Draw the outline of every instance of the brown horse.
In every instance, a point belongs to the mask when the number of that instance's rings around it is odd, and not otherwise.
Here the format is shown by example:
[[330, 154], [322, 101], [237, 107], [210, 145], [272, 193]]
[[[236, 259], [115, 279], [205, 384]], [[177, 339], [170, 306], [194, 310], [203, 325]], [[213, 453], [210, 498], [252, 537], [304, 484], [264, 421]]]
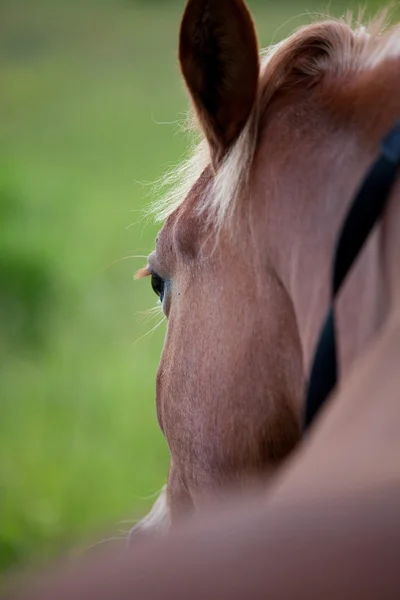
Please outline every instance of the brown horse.
[[[381, 36], [380, 23], [353, 31], [347, 23], [334, 20], [306, 27], [266, 53], [261, 62], [254, 26], [243, 1], [189, 1], [181, 25], [179, 56], [181, 68], [205, 142], [182, 170], [183, 180], [158, 210], [166, 220], [147, 266], [138, 276], [150, 275], [168, 321], [168, 331], [157, 377], [157, 409], [159, 422], [170, 447], [171, 464], [167, 488], [139, 529], [162, 526], [219, 494], [230, 484], [246, 486], [251, 480], [273, 474], [299, 441], [304, 386], [321, 321], [327, 308], [329, 267], [334, 240], [348, 204], [377, 147], [378, 140], [399, 113], [399, 91], [390, 89], [399, 78], [399, 30]], [[354, 357], [365, 348], [385, 320], [390, 302], [382, 268], [382, 241], [375, 234], [339, 304], [340, 361], [344, 377], [351, 369]]]
[[[171, 451], [167, 508], [172, 518], [216, 495], [223, 484], [264, 478], [278, 466], [299, 440], [302, 398], [319, 331], [328, 306], [330, 265], [336, 236], [352, 198], [377, 152], [381, 138], [400, 115], [400, 27], [382, 33], [380, 23], [354, 30], [343, 21], [330, 21], [305, 27], [270, 51], [260, 64], [254, 27], [243, 0], [189, 0], [182, 23], [180, 46], [181, 67], [204, 138], [205, 149], [189, 165], [199, 167], [188, 194], [173, 205], [144, 273], [149, 275], [170, 322], [157, 380], [157, 411]], [[385, 599], [400, 597], [398, 562], [400, 543], [400, 370], [400, 187], [397, 183], [383, 216], [353, 269], [336, 306], [340, 385], [306, 437], [265, 490], [249, 501], [179, 527], [164, 538], [134, 544], [131, 552], [56, 574], [20, 598], [149, 598], [156, 599], [263, 598]], [[163, 498], [156, 507], [165, 515]]]

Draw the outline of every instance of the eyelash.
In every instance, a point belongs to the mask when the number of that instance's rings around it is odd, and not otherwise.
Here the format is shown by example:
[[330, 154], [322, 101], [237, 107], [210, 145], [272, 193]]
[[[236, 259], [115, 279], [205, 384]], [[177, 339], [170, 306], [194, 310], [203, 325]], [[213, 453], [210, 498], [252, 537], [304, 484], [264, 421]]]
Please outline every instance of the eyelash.
[[163, 302], [163, 300], [165, 292], [165, 282], [156, 272], [152, 272], [151, 275], [151, 285], [153, 290], [160, 300], [160, 302]]

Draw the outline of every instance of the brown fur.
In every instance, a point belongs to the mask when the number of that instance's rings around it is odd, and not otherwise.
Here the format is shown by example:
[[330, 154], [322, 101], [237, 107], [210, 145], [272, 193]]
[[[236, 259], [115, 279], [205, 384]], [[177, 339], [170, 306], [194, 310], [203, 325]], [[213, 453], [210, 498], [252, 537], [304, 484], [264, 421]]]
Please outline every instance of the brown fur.
[[[356, 599], [399, 598], [400, 590], [398, 571], [400, 480], [400, 372], [400, 182], [395, 187], [387, 209], [355, 265], [336, 306], [340, 360], [340, 384], [306, 437], [265, 492], [265, 481], [297, 444], [304, 384], [329, 300], [331, 259], [338, 230], [356, 190], [377, 153], [380, 140], [391, 123], [400, 118], [399, 38], [364, 37], [345, 26], [329, 24], [306, 28], [279, 48], [263, 73], [260, 88], [263, 104], [258, 123], [256, 146], [246, 194], [241, 190], [232, 212], [240, 235], [231, 236], [231, 222], [219, 231], [201, 210], [224, 164], [214, 173], [209, 167], [180, 207], [167, 219], [149, 261], [149, 270], [157, 271], [169, 284], [163, 308], [168, 317], [168, 331], [157, 378], [157, 411], [173, 457], [168, 488], [173, 521], [220, 494], [223, 486], [258, 480], [263, 488], [245, 501], [216, 511], [158, 542], [135, 547], [131, 556], [108, 557], [70, 573], [61, 572], [17, 598], [67, 598], [80, 596], [102, 598], [194, 598], [293, 598]], [[207, 139], [222, 143], [213, 128], [216, 122], [212, 115], [203, 116]], [[215, 0], [212, 6], [227, 7], [228, 2]], [[191, 1], [195, 8], [209, 4]]]
[[181, 26], [179, 55], [182, 72], [186, 81], [200, 124], [209, 143], [213, 166], [217, 168], [229, 148], [241, 132], [254, 106], [258, 86], [259, 72], [258, 45], [253, 23], [243, 0], [221, 0], [217, 2], [210, 0], [192, 0], [187, 3]]
[[[178, 504], [197, 509], [231, 485], [244, 486], [253, 479], [272, 475], [299, 442], [303, 391], [318, 331], [327, 305], [329, 266], [335, 235], [347, 205], [389, 124], [399, 115], [399, 94], [391, 92], [400, 64], [399, 59], [381, 60], [373, 67], [365, 68], [369, 44], [374, 51], [378, 45], [364, 32], [354, 33], [346, 22], [331, 21], [305, 27], [279, 46], [264, 68], [257, 87], [245, 78], [259, 71], [252, 20], [242, 2], [211, 2], [189, 1], [181, 27], [180, 57], [183, 73], [212, 156], [227, 154], [244, 127], [243, 115], [259, 115], [256, 150], [246, 192], [242, 192], [234, 211], [235, 235], [229, 234], [229, 224], [217, 230], [200, 208], [213, 191], [214, 170], [206, 169], [180, 207], [170, 215], [159, 235], [156, 250], [149, 259], [149, 267], [170, 283], [163, 307], [170, 323], [157, 377], [157, 414], [171, 451], [174, 481], [168, 488], [169, 504], [176, 518]], [[342, 371], [348, 372], [359, 349], [372, 340], [377, 327], [384, 323], [388, 300], [375, 298], [368, 286], [363, 295], [363, 313], [345, 309], [338, 314]], [[380, 241], [374, 236], [343, 295], [346, 299], [361, 289], [368, 269], [381, 290], [386, 286], [377, 270]], [[259, 98], [252, 92], [247, 96], [237, 95], [239, 77], [253, 90], [259, 87]], [[378, 101], [379, 93], [389, 97], [383, 112]], [[328, 167], [317, 169], [322, 160]]]

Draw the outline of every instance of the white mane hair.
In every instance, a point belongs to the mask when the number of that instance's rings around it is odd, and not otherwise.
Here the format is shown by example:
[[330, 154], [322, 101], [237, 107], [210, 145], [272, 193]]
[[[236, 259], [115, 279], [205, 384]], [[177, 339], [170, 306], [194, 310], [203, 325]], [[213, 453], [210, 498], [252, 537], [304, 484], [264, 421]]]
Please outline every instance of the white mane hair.
[[[308, 40], [315, 41], [317, 37], [324, 46], [325, 54], [317, 56], [307, 64], [302, 64], [305, 76], [323, 72], [332, 72], [340, 75], [351, 70], [356, 71], [375, 68], [387, 59], [400, 57], [400, 25], [388, 28], [386, 24], [388, 11], [383, 11], [367, 25], [360, 25], [362, 15], [357, 19], [356, 24], [352, 26], [353, 18], [350, 14], [341, 19], [331, 19], [304, 26], [285, 40], [261, 51], [261, 67], [259, 99], [241, 134], [230, 150], [214, 176], [212, 185], [199, 203], [199, 211], [206, 213], [209, 220], [218, 231], [234, 212], [238, 198], [245, 190], [256, 147], [259, 121], [259, 117], [265, 109], [274, 93], [283, 85], [296, 56], [296, 49], [306, 45]], [[165, 175], [156, 185], [157, 191], [167, 190], [159, 199], [150, 206], [148, 213], [159, 221], [163, 221], [182, 204], [187, 195], [206, 167], [210, 165], [210, 156], [206, 140], [202, 139], [192, 150], [191, 156], [179, 166]]]
[[134, 526], [129, 533], [127, 540], [128, 544], [133, 543], [138, 536], [159, 534], [168, 531], [170, 524], [170, 512], [168, 504], [167, 491], [167, 486], [164, 485], [157, 499], [153, 505], [149, 513]]

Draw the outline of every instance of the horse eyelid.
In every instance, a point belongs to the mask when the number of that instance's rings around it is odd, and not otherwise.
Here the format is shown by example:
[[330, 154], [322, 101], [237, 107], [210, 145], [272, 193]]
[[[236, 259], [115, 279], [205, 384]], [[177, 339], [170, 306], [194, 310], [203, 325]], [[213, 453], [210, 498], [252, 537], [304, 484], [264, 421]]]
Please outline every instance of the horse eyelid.
[[140, 269], [136, 272], [134, 278], [136, 279], [134, 280], [142, 279], [148, 277], [152, 275], [152, 271], [150, 270], [149, 265], [146, 265], [146, 266]]

